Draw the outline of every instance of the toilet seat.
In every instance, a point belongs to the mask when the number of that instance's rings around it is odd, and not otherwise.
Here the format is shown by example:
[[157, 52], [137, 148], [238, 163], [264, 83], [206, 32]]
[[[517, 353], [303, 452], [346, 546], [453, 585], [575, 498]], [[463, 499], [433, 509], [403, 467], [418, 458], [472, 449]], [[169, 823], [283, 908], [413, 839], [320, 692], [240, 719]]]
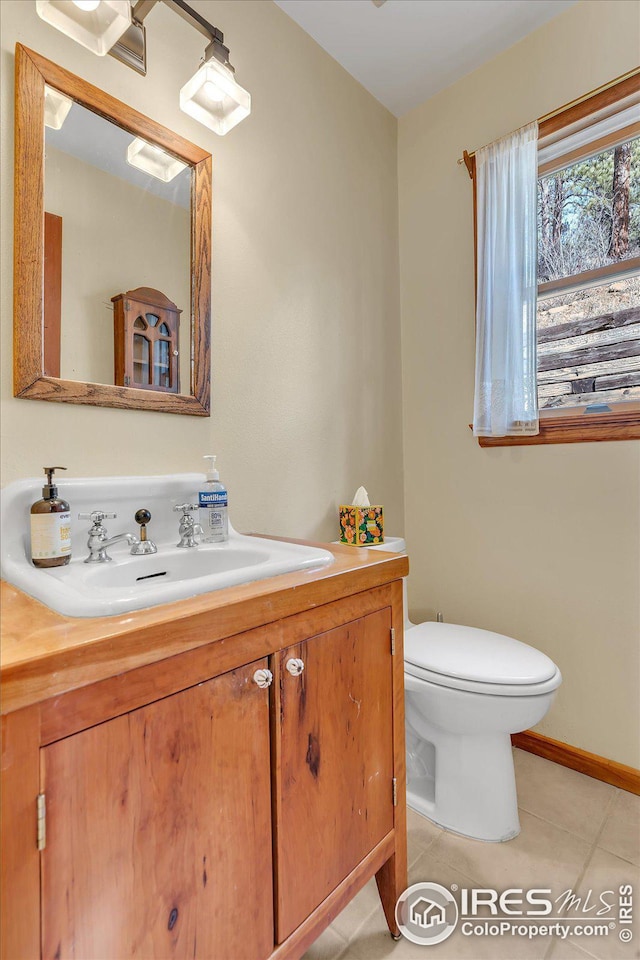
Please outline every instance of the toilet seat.
[[541, 695], [557, 688], [561, 681], [560, 671], [546, 655], [528, 645], [509, 637], [476, 628], [444, 623], [428, 622], [409, 628], [405, 633], [405, 670], [410, 676], [446, 687], [480, 693], [507, 696], [530, 696]]
[[509, 697], [528, 697], [546, 694], [556, 689], [562, 682], [561, 674], [557, 667], [553, 676], [546, 681], [535, 684], [510, 684], [506, 683], [496, 684], [475, 682], [456, 677], [447, 676], [430, 671], [405, 662], [405, 675], [420, 681], [425, 681], [435, 685], [461, 690], [482, 695], [493, 695]]

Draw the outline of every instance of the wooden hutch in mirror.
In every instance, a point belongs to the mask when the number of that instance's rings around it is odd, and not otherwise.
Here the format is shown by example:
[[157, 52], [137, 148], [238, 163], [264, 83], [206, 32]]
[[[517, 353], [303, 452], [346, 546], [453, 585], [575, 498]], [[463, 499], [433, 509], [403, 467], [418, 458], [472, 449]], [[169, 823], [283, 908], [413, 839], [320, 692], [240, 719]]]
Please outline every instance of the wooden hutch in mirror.
[[118, 295], [111, 298], [114, 305], [114, 381], [116, 385], [168, 392], [179, 393], [179, 326], [181, 310], [159, 290], [141, 287]]

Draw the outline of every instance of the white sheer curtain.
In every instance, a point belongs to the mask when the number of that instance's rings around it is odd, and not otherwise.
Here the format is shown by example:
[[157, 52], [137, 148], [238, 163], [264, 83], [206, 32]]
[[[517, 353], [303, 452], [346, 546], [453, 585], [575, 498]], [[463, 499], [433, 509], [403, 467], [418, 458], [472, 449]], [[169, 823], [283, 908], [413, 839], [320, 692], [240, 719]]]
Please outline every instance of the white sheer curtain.
[[473, 434], [477, 436], [502, 436], [538, 433], [538, 416], [536, 370], [537, 153], [538, 143], [538, 123], [534, 122], [476, 152], [477, 252], [476, 366]]

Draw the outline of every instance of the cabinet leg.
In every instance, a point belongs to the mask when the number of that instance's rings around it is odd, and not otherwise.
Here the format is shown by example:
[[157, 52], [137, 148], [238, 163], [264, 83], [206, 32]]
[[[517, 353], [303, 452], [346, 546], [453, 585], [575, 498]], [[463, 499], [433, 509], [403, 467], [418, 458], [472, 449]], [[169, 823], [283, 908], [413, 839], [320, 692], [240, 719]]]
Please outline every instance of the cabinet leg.
[[395, 917], [395, 908], [398, 898], [408, 886], [407, 869], [406, 832], [398, 830], [398, 825], [396, 825], [396, 852], [376, 873], [376, 881], [386, 920], [393, 939], [400, 939], [401, 935]]

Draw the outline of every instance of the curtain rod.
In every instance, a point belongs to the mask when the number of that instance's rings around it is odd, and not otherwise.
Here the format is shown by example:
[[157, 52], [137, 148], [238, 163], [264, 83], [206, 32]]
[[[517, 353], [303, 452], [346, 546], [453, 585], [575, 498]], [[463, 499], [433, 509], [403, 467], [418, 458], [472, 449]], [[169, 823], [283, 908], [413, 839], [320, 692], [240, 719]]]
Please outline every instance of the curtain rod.
[[[575, 99], [544, 115], [536, 120], [540, 124], [553, 118], [601, 93], [634, 76], [640, 74], [640, 67], [637, 67], [580, 97]], [[474, 177], [471, 169], [472, 165], [471, 161], [475, 156], [476, 150], [469, 152], [464, 149], [462, 157], [457, 159], [457, 165], [465, 163], [470, 177]]]

